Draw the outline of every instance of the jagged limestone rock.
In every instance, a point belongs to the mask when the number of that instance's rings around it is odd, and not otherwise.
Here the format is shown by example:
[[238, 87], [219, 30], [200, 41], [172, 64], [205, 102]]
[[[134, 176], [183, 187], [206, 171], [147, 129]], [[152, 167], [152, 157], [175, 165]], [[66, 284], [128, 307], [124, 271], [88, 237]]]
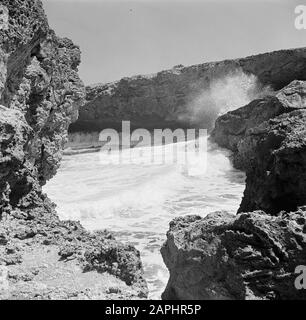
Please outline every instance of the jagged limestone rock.
[[161, 250], [164, 261], [170, 272], [170, 278], [162, 297], [169, 300], [178, 299], [212, 300], [217, 299], [306, 299], [306, 290], [298, 290], [295, 286], [295, 279], [299, 276], [295, 272], [297, 266], [305, 264], [306, 246], [306, 210], [304, 206], [295, 212], [289, 213], [284, 212], [277, 216], [270, 216], [261, 211], [240, 214], [236, 216], [223, 212], [213, 213], [204, 218], [197, 216], [180, 217], [170, 223], [170, 229], [167, 234], [167, 240]]

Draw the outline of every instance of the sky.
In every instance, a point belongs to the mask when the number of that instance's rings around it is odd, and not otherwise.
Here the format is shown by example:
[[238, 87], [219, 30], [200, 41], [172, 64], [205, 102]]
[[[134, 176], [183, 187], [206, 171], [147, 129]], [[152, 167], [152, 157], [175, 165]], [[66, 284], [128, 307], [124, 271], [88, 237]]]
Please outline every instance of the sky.
[[85, 84], [103, 83], [118, 80], [123, 77], [141, 74], [149, 74], [170, 68], [181, 63], [186, 66], [212, 61], [241, 57], [276, 50], [306, 46], [306, 30], [296, 30], [294, 23], [296, 15], [294, 10], [297, 5], [306, 4], [306, 0], [146, 0], [43, 0], [45, 10], [48, 16], [50, 26], [56, 31], [59, 36], [68, 37], [81, 47], [82, 55], [82, 61], [79, 72]]

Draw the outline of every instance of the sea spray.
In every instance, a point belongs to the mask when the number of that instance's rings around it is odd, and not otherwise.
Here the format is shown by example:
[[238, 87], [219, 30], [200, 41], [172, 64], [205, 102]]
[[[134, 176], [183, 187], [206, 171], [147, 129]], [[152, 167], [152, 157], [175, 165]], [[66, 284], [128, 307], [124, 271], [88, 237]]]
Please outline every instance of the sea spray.
[[237, 69], [223, 76], [211, 81], [209, 87], [204, 89], [195, 97], [191, 97], [185, 115], [181, 116], [181, 120], [185, 120], [201, 125], [206, 124], [207, 130], [211, 127], [216, 118], [220, 115], [243, 106], [249, 103], [253, 100], [268, 95], [273, 94], [273, 90], [268, 86], [262, 86], [255, 75], [251, 74], [247, 74], [240, 69]]

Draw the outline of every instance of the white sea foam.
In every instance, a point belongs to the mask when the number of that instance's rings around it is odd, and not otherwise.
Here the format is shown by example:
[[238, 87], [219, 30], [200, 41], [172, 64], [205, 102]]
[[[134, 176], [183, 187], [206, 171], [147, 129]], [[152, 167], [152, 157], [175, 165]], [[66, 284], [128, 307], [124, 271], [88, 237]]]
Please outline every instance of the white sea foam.
[[210, 212], [223, 209], [234, 213], [238, 208], [244, 188], [244, 174], [233, 169], [225, 151], [219, 150], [209, 143], [207, 155], [207, 168], [195, 160], [190, 166], [182, 166], [173, 164], [157, 165], [152, 164], [142, 165], [129, 164], [121, 165], [101, 165], [99, 154], [83, 154], [72, 156], [65, 156], [57, 176], [45, 186], [44, 190], [58, 206], [57, 210], [62, 219], [71, 219], [80, 220], [85, 227], [91, 230], [107, 228], [117, 233], [117, 239], [130, 242], [140, 250], [150, 291], [151, 298], [159, 298], [167, 282], [168, 274], [159, 252], [166, 235], [169, 223], [173, 218], [181, 215], [196, 214], [204, 216]]

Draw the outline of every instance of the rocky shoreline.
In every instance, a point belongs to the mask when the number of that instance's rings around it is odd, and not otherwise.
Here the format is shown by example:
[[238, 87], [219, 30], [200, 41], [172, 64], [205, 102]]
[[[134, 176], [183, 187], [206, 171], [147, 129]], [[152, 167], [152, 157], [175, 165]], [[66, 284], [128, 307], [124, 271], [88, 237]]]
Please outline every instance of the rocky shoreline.
[[210, 138], [221, 146], [229, 149], [233, 152], [232, 157], [234, 166], [246, 172], [246, 188], [237, 216], [232, 216], [224, 212], [213, 213], [204, 218], [193, 216], [177, 219], [171, 222], [166, 242], [161, 251], [164, 260], [170, 272], [170, 279], [163, 295], [165, 299], [306, 299], [305, 290], [298, 290], [294, 285], [297, 275], [295, 271], [297, 267], [306, 264], [306, 221], [305, 217], [306, 193], [306, 116], [305, 81], [298, 81], [298, 78], [273, 96], [269, 96], [252, 102], [248, 105], [219, 117]]
[[[131, 120], [132, 127], [185, 127], [199, 125], [210, 128], [219, 110], [197, 114], [189, 113], [188, 105], [205, 90], [210, 90], [212, 84], [229, 75], [233, 77], [242, 73], [256, 79], [255, 92], [256, 99], [242, 108], [227, 113], [217, 119], [211, 138], [221, 146], [231, 150], [234, 167], [246, 171], [247, 179], [243, 200], [236, 216], [223, 212], [213, 213], [204, 218], [197, 216], [180, 217], [171, 222], [166, 242], [160, 251], [170, 272], [170, 278], [162, 299], [306, 299], [305, 291], [294, 288], [295, 268], [306, 263], [306, 60], [306, 48], [278, 51], [240, 59], [209, 63], [188, 67], [181, 66], [149, 76], [126, 77], [115, 83], [85, 87], [77, 74], [82, 52], [70, 39], [57, 37], [50, 28], [40, 0], [2, 0], [1, 5], [9, 15], [8, 25], [0, 33], [0, 272], [1, 278], [0, 299], [147, 299], [148, 293], [139, 251], [132, 246], [118, 242], [110, 231], [88, 232], [76, 221], [59, 221], [55, 206], [42, 191], [42, 186], [57, 173], [68, 136], [68, 129], [75, 133], [99, 130], [105, 127], [121, 127], [121, 120]], [[271, 88], [271, 94], [266, 96], [265, 87]]]

